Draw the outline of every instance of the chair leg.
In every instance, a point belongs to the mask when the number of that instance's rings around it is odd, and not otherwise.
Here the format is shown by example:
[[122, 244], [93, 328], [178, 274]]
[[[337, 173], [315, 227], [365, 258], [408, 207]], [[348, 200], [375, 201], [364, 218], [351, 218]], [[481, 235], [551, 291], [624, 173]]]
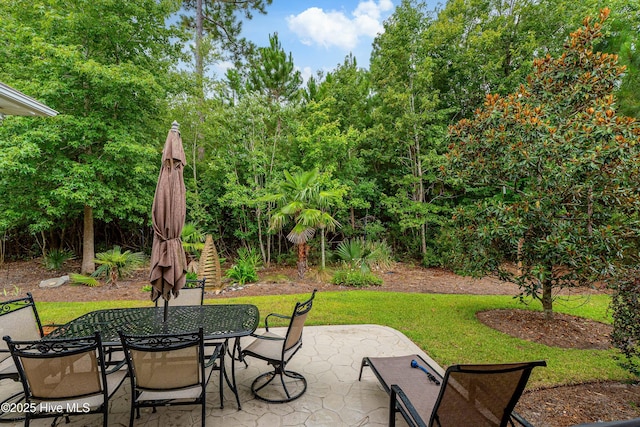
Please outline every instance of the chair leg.
[[397, 398], [396, 393], [392, 388], [390, 397], [389, 414], [389, 424], [388, 422], [389, 427], [395, 427], [396, 410], [396, 406]]
[[206, 393], [204, 385], [203, 387], [202, 393], [201, 412], [201, 426], [204, 427], [205, 427], [205, 417], [206, 397]]
[[370, 360], [366, 357], [363, 357], [361, 364], [358, 381], [361, 381], [362, 373], [365, 366], [370, 366], [369, 361]]
[[[252, 384], [251, 389], [255, 397], [261, 400], [272, 403], [284, 403], [292, 401], [298, 398], [304, 394], [307, 388], [307, 382], [305, 377], [296, 372], [283, 369], [279, 365], [272, 371], [261, 375], [256, 378]], [[286, 395], [286, 399], [271, 399], [259, 394], [259, 392], [272, 382], [277, 377], [279, 377], [283, 388]], [[302, 386], [302, 390], [298, 391], [293, 395], [290, 393], [285, 381], [285, 377], [287, 377], [301, 382]], [[267, 377], [269, 379], [257, 388], [257, 384]]]

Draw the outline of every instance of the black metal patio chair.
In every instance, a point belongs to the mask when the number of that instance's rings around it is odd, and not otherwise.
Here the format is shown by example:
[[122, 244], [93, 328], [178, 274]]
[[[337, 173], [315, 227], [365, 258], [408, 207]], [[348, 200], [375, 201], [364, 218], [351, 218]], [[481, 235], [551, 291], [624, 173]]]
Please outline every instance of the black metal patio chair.
[[[265, 333], [256, 337], [241, 353], [241, 359], [247, 356], [254, 357], [266, 361], [269, 365], [273, 366], [273, 370], [257, 377], [250, 386], [255, 397], [268, 402], [277, 403], [289, 402], [298, 398], [306, 391], [307, 382], [304, 376], [299, 373], [286, 369], [287, 364], [302, 346], [302, 336], [304, 324], [308, 314], [312, 307], [316, 291], [315, 289], [309, 299], [303, 302], [296, 303], [292, 315], [288, 316], [275, 313], [271, 313], [265, 317]], [[286, 334], [282, 336], [269, 331], [269, 321], [271, 317], [290, 319]], [[275, 386], [267, 388], [275, 378], [279, 378], [282, 388]]]
[[[178, 297], [171, 298], [168, 302], [169, 306], [200, 305], [202, 305], [204, 300], [205, 284], [206, 278], [201, 279], [188, 279], [185, 286], [179, 291]], [[163, 299], [159, 298], [155, 301], [155, 305], [158, 306], [158, 301]]]
[[94, 336], [70, 339], [48, 339], [32, 341], [16, 341], [8, 336], [4, 337], [16, 366], [24, 389], [24, 408], [29, 408], [24, 412], [25, 426], [29, 426], [32, 419], [45, 418], [52, 418], [56, 419], [64, 416], [69, 421], [69, 415], [80, 414], [101, 413], [103, 417], [103, 426], [108, 427], [109, 401], [126, 376], [126, 372], [121, 370], [108, 371], [105, 364], [105, 358], [100, 336], [97, 332]]
[[[4, 302], [0, 302], [0, 336], [8, 335], [14, 340], [40, 340], [44, 335], [42, 325], [31, 293], [27, 293], [26, 297], [12, 299]], [[3, 339], [0, 343], [0, 379], [9, 378], [18, 381], [19, 377], [18, 371], [11, 356], [7, 343]]]
[[361, 379], [364, 366], [370, 367], [390, 397], [389, 426], [395, 426], [396, 413], [400, 413], [410, 426], [440, 426], [471, 426], [478, 427], [491, 426], [502, 427], [519, 425], [530, 427], [530, 423], [514, 412], [515, 406], [524, 390], [532, 370], [538, 366], [547, 366], [545, 361], [497, 364], [459, 365], [450, 366], [443, 376], [418, 355], [392, 357], [364, 357], [359, 374]]
[[222, 378], [224, 374], [224, 345], [219, 343], [209, 358], [205, 359], [203, 332], [201, 327], [197, 332], [169, 335], [128, 335], [119, 333], [125, 354], [131, 383], [131, 398], [130, 427], [134, 422], [134, 411], [140, 419], [140, 408], [152, 406], [154, 413], [157, 406], [182, 405], [201, 405], [202, 426], [205, 426], [206, 387], [213, 370], [220, 370], [220, 400], [222, 405]]

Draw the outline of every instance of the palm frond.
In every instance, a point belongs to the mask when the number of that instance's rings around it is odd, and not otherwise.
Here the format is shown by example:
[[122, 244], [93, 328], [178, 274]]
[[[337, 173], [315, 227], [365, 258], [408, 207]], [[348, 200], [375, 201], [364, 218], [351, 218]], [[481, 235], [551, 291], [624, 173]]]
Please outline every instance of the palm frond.
[[315, 233], [315, 228], [304, 228], [296, 226], [287, 236], [287, 239], [296, 245], [308, 242], [312, 239]]

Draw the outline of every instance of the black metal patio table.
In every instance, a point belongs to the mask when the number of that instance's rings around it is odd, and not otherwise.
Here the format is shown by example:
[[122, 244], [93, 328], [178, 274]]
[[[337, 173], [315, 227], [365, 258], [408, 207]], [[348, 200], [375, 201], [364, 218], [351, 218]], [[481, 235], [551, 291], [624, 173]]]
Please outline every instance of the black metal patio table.
[[205, 340], [226, 340], [235, 339], [231, 356], [232, 362], [231, 381], [225, 372], [226, 382], [235, 394], [238, 408], [241, 408], [235, 376], [236, 351], [239, 347], [239, 338], [252, 334], [256, 330], [259, 320], [259, 312], [256, 306], [248, 304], [210, 304], [191, 306], [168, 306], [167, 322], [164, 322], [164, 307], [119, 308], [98, 310], [83, 315], [59, 327], [47, 335], [47, 339], [52, 338], [67, 338], [89, 336], [96, 331], [100, 333], [103, 343], [107, 347], [121, 347], [118, 331], [128, 334], [138, 335], [173, 334], [197, 330], [202, 327]]

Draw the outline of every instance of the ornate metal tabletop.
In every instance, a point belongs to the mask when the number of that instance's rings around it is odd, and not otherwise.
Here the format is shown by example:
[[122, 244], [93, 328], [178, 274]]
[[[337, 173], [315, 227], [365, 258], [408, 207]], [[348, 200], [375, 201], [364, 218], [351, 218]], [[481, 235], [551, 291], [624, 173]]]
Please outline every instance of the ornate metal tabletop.
[[64, 338], [90, 336], [96, 331], [100, 332], [102, 340], [105, 345], [119, 345], [118, 330], [128, 334], [142, 335], [161, 334], [172, 334], [190, 331], [197, 331], [200, 326], [206, 339], [223, 339], [236, 338], [249, 335], [257, 329], [259, 318], [259, 312], [256, 306], [248, 304], [215, 304], [213, 305], [183, 306], [168, 306], [167, 322], [163, 322], [163, 307], [118, 308], [93, 311], [77, 318], [58, 328], [49, 334], [46, 338]]

